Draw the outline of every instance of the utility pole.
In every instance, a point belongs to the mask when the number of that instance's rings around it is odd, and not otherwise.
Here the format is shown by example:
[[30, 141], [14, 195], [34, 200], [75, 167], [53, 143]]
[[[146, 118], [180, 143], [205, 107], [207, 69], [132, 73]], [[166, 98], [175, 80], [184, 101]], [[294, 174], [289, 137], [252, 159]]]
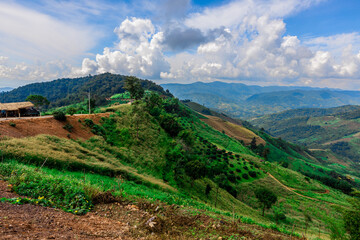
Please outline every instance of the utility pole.
[[90, 88], [89, 90], [88, 96], [89, 102], [89, 114], [91, 114], [91, 110], [90, 97], [91, 97], [90, 92]]

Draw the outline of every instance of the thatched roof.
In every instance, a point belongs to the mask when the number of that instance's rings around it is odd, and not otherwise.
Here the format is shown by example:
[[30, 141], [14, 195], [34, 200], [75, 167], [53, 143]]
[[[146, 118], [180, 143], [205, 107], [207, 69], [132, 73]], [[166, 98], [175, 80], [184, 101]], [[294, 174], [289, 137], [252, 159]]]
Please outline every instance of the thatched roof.
[[25, 108], [33, 107], [35, 105], [30, 102], [18, 102], [16, 103], [0, 103], [0, 110], [13, 111], [20, 109]]

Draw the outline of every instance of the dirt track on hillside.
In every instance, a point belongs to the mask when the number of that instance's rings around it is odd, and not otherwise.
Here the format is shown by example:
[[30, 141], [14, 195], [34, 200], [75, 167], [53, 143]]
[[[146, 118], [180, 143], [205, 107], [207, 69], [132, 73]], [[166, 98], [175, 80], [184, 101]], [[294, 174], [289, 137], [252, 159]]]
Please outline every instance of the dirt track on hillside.
[[[70, 136], [70, 138], [75, 139], [88, 139], [94, 135], [88, 127], [84, 127], [83, 123], [85, 119], [92, 119], [97, 125], [102, 117], [111, 115], [108, 113], [102, 113], [100, 114], [93, 114], [89, 115], [87, 114], [81, 115], [67, 116], [67, 120], [63, 122], [56, 120], [52, 117], [30, 118], [12, 119], [4, 120], [0, 121], [0, 137], [6, 136], [11, 137], [19, 138], [31, 136], [35, 136], [39, 134], [47, 134], [65, 138]], [[72, 132], [67, 131], [62, 127], [66, 124], [69, 124], [73, 126]], [[15, 126], [14, 127], [9, 124], [14, 122]]]

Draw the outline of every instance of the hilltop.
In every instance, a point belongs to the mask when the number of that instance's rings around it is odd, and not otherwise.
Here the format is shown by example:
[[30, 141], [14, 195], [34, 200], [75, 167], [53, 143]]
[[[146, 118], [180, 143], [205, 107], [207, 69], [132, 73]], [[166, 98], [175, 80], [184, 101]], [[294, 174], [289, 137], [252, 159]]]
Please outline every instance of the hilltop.
[[[80, 102], [88, 98], [89, 90], [91, 93], [91, 97], [94, 101], [95, 105], [101, 105], [106, 104], [106, 98], [107, 98], [117, 93], [125, 93], [124, 84], [126, 76], [115, 74], [105, 73], [97, 75], [77, 78], [71, 78], [59, 79], [48, 82], [35, 83], [16, 88], [8, 92], [4, 92], [0, 93], [0, 102], [6, 103], [9, 102], [23, 102], [30, 95], [34, 94], [46, 97], [50, 102], [49, 108], [64, 106]], [[139, 80], [141, 86], [146, 89], [158, 92], [160, 94], [168, 95], [168, 93], [163, 90], [163, 88], [151, 81], [147, 80]]]

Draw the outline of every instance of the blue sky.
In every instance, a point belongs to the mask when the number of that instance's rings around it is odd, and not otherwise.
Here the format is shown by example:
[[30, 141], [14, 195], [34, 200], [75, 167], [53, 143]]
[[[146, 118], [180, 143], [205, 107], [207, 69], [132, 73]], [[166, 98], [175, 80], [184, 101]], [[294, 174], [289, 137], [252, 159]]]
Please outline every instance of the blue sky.
[[159, 83], [175, 82], [186, 83], [197, 81], [216, 81], [239, 82], [261, 85], [293, 85], [342, 88], [347, 89], [360, 89], [360, 9], [360, 0], [243, 0], [211, 1], [169, 0], [104, 1], [96, 0], [36, 0], [32, 1], [20, 0], [0, 0], [0, 87], [15, 87], [33, 82], [46, 81], [64, 77], [76, 77], [107, 72], [136, 76], [153, 80]]

